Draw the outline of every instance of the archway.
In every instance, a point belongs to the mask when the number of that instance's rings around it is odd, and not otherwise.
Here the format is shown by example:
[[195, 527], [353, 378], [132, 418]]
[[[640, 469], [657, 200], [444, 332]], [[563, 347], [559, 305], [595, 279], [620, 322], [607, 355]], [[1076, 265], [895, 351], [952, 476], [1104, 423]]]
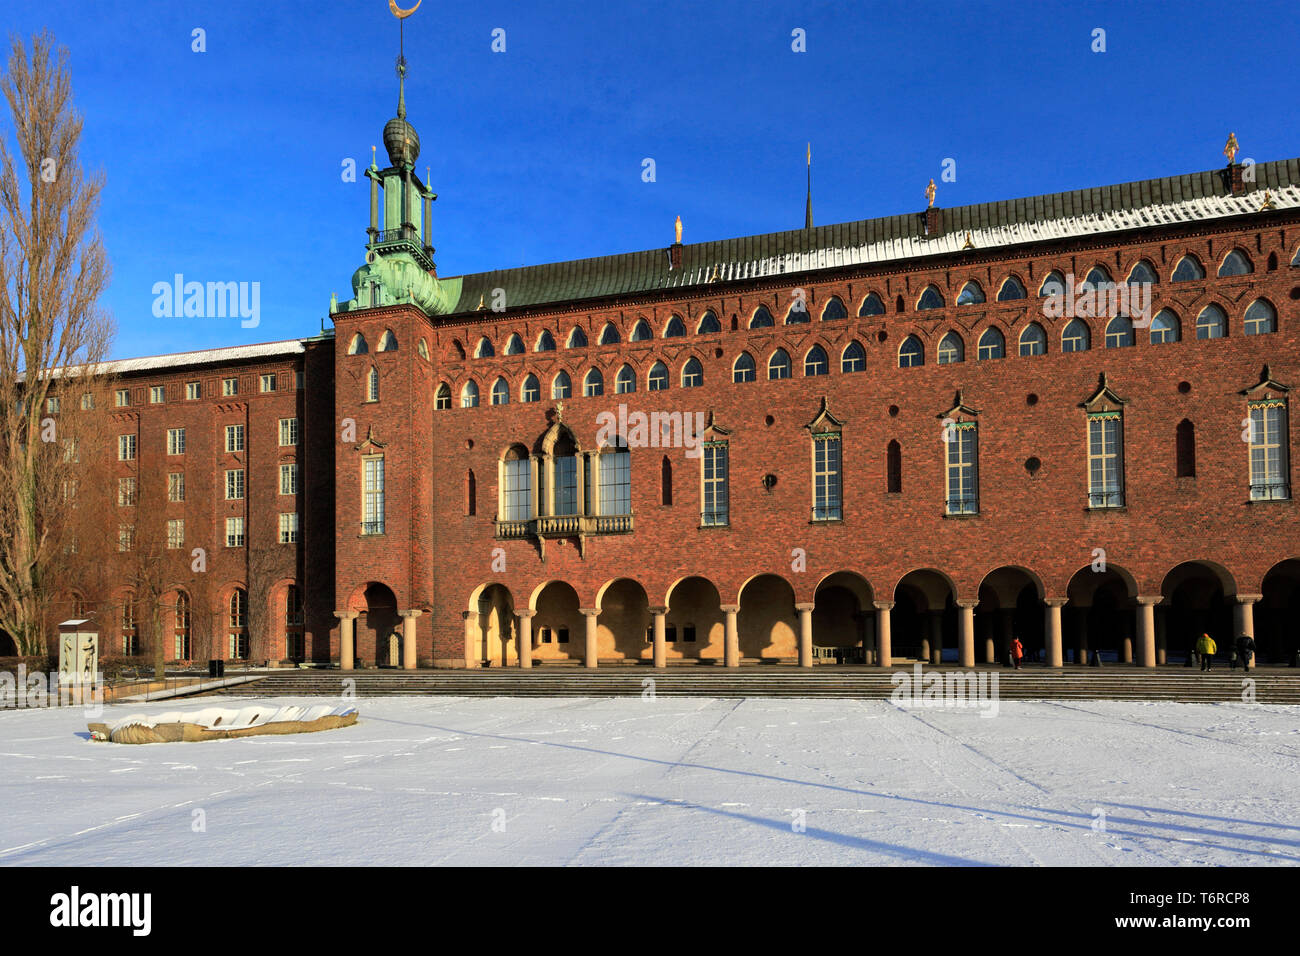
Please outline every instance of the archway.
[[474, 626], [472, 630], [472, 661], [483, 666], [508, 666], [517, 662], [518, 652], [517, 640], [518, 636], [513, 597], [508, 589], [502, 585], [494, 583], [481, 588], [472, 596], [470, 613]]
[[1256, 653], [1260, 662], [1292, 666], [1300, 663], [1300, 574], [1300, 559], [1288, 559], [1274, 565], [1265, 575], [1262, 585], [1262, 599], [1254, 609]]
[[532, 622], [533, 664], [545, 662], [583, 662], [585, 654], [585, 618], [580, 612], [580, 602], [576, 590], [566, 582], [554, 581], [546, 584], [536, 593], [532, 603], [537, 612]]
[[909, 658], [937, 664], [942, 663], [944, 646], [956, 647], [957, 613], [952, 582], [945, 574], [933, 569], [919, 569], [907, 573], [895, 587], [895, 606], [892, 627], [893, 658]]
[[1235, 583], [1227, 570], [1211, 562], [1189, 561], [1178, 565], [1166, 574], [1161, 589], [1164, 600], [1156, 609], [1157, 663], [1164, 663], [1171, 658], [1177, 661], [1186, 661], [1202, 633], [1209, 633], [1219, 647], [1222, 655], [1227, 656], [1234, 643], [1233, 600], [1236, 590]]
[[1087, 664], [1095, 651], [1100, 659], [1132, 664], [1136, 617], [1136, 584], [1131, 574], [1114, 564], [1082, 568], [1071, 577], [1067, 590], [1068, 602], [1063, 611], [1063, 642], [1071, 646], [1076, 664]]
[[395, 593], [387, 586], [378, 582], [372, 582], [365, 587], [362, 596], [362, 605], [356, 628], [356, 660], [370, 660], [378, 667], [401, 667], [401, 632]]
[[597, 629], [597, 655], [599, 659], [612, 658], [628, 660], [651, 659], [653, 650], [650, 635], [651, 618], [647, 594], [640, 582], [627, 578], [621, 578], [608, 583], [597, 595], [597, 607], [600, 611]]
[[813, 661], [831, 661], [844, 664], [861, 664], [874, 663], [874, 618], [873, 595], [870, 585], [861, 575], [846, 570], [830, 574], [818, 584], [815, 594], [815, 605], [812, 616]]
[[668, 608], [665, 620], [666, 636], [673, 636], [677, 640], [666, 642], [666, 659], [720, 662], [725, 658], [725, 617], [721, 609], [721, 599], [718, 589], [709, 579], [698, 576], [690, 576], [674, 584], [665, 596]]
[[1031, 572], [1018, 566], [1004, 566], [991, 571], [982, 581], [978, 592], [979, 602], [976, 609], [976, 659], [986, 663], [1007, 662], [1012, 638], [1019, 637], [1027, 659], [1036, 660], [1046, 658], [1045, 617], [1042, 582]]
[[796, 611], [794, 589], [784, 578], [774, 574], [761, 574], [746, 582], [741, 588], [737, 627], [739, 654], [741, 659], [750, 658], [761, 661], [797, 660], [799, 625]]

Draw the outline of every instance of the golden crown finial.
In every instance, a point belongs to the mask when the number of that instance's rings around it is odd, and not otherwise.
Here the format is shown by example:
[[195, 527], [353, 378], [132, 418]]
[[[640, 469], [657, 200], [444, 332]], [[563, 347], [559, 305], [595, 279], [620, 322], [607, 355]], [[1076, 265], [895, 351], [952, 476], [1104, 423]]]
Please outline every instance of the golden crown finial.
[[1223, 152], [1228, 159], [1230, 165], [1235, 162], [1235, 156], [1239, 150], [1239, 145], [1234, 131], [1229, 136]]
[[936, 194], [936, 187], [933, 178], [931, 178], [925, 192], [928, 199], [928, 207], [933, 207]]
[[680, 215], [677, 215], [675, 223], [675, 241], [677, 244], [681, 244], [682, 238], [682, 223]]

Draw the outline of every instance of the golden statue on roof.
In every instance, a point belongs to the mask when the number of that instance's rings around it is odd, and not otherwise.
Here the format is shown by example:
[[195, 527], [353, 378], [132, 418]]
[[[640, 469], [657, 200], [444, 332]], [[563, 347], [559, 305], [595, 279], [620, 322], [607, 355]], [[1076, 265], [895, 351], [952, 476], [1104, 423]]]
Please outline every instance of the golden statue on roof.
[[936, 192], [936, 187], [933, 178], [931, 178], [925, 192], [928, 199], [928, 207], [933, 208]]
[[675, 240], [677, 244], [681, 244], [682, 240], [682, 223], [680, 215], [677, 215], [675, 223]]
[[1235, 161], [1235, 156], [1239, 150], [1239, 145], [1234, 132], [1230, 134], [1223, 151], [1224, 155], [1228, 158], [1229, 164], [1232, 165]]

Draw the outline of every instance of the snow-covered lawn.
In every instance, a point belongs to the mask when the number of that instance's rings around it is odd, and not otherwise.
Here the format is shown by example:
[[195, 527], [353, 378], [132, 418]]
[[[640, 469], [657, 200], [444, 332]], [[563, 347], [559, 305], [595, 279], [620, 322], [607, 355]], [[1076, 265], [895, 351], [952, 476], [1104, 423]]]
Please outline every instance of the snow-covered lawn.
[[[1300, 862], [1300, 707], [1102, 702], [1004, 702], [996, 719], [971, 710], [902, 709], [887, 701], [747, 699], [478, 699], [429, 697], [360, 699], [361, 720], [353, 727], [311, 735], [136, 746], [90, 742], [82, 709], [0, 712], [0, 864], [507, 864], [1254, 864]], [[131, 714], [228, 704], [212, 699], [107, 708], [107, 722]], [[323, 699], [279, 698], [274, 703], [324, 703]]]

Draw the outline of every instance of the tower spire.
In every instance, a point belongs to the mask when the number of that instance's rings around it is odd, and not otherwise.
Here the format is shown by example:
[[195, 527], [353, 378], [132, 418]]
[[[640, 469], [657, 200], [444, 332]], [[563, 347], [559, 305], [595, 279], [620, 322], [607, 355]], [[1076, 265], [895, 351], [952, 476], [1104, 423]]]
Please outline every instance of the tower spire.
[[807, 191], [806, 204], [805, 229], [813, 229], [813, 219], [811, 195], [811, 145], [809, 141], [807, 148]]

